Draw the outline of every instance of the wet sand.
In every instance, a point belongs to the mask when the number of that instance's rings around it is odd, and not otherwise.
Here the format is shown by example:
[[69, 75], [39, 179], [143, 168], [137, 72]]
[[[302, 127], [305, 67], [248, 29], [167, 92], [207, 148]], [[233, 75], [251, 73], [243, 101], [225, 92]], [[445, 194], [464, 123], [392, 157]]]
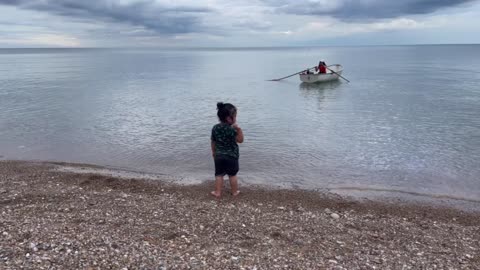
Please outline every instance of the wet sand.
[[[401, 201], [389, 202], [355, 200], [333, 194], [296, 190], [273, 190], [265, 188], [241, 187], [242, 193], [235, 199], [225, 193], [221, 200], [217, 200], [208, 195], [213, 186], [213, 182], [192, 186], [177, 185], [165, 179], [134, 174], [102, 175], [95, 166], [54, 163], [2, 161], [0, 168], [0, 269], [7, 269], [281, 269], [480, 269], [480, 213]], [[79, 169], [74, 172], [63, 169], [72, 167]]]

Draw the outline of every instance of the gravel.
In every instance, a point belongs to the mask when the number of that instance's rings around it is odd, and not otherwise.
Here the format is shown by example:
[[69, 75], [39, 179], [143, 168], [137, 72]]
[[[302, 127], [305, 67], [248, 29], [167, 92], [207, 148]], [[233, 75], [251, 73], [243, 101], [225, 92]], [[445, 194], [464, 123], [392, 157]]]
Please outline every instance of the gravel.
[[289, 190], [269, 190], [264, 188], [242, 187], [242, 194], [236, 199], [228, 195], [217, 201], [208, 194], [214, 183], [191, 186], [183, 186], [151, 179], [128, 179], [88, 173], [71, 173], [55, 170], [60, 164], [33, 162], [1, 161], [0, 169], [0, 269], [480, 269], [480, 214], [476, 212], [463, 212], [459, 210], [401, 203], [392, 204], [384, 202], [355, 201], [328, 194], [309, 191]]

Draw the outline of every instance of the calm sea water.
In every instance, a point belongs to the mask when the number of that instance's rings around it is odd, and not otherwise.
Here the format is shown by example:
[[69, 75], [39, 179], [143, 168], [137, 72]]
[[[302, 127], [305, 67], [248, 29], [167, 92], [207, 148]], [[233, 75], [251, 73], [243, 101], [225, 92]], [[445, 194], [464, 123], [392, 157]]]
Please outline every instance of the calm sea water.
[[[271, 184], [292, 187], [309, 188], [390, 190], [457, 197], [480, 200], [480, 50], [480, 46], [454, 46], [345, 47], [339, 48], [169, 50], [84, 50], [32, 49], [0, 50], [0, 154], [3, 159], [34, 159], [91, 163], [169, 175], [183, 181], [212, 179], [213, 169], [209, 141], [211, 128], [216, 122], [216, 101], [232, 102], [239, 108], [238, 121], [247, 137], [241, 148], [241, 181], [245, 183]], [[319, 85], [302, 85], [297, 76], [277, 83], [265, 80], [281, 77], [315, 65], [321, 58], [329, 64], [340, 63], [345, 67], [345, 75], [352, 83], [339, 82]]]

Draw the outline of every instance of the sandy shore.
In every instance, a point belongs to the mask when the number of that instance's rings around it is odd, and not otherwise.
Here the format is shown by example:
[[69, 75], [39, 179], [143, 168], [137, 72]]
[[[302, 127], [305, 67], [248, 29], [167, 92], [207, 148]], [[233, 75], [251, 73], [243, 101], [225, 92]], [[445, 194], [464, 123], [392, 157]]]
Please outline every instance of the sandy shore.
[[331, 195], [304, 191], [255, 189], [242, 187], [242, 195], [235, 199], [227, 195], [218, 201], [208, 195], [213, 183], [194, 186], [181, 186], [154, 179], [127, 179], [88, 173], [74, 173], [55, 170], [60, 164], [5, 161], [0, 163], [0, 269], [400, 269], [480, 269], [480, 214], [462, 212], [458, 210], [396, 203], [358, 202]]

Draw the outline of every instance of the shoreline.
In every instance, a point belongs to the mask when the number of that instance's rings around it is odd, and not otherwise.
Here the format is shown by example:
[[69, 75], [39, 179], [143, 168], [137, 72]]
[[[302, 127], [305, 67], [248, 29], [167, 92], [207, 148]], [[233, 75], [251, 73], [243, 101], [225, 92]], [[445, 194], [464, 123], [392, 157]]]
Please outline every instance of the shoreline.
[[[390, 189], [372, 186], [345, 186], [317, 188], [300, 187], [270, 184], [260, 184], [239, 182], [241, 189], [280, 190], [287, 190], [303, 192], [314, 192], [332, 197], [339, 197], [345, 200], [358, 202], [367, 201], [383, 204], [395, 204], [400, 203], [404, 205], [419, 205], [432, 208], [446, 208], [475, 213], [480, 213], [480, 199], [450, 195], [442, 193], [430, 193], [411, 191], [399, 189]], [[201, 186], [209, 183], [213, 187], [214, 183], [213, 179], [209, 180], [202, 180], [194, 179], [186, 180], [177, 176], [122, 167], [103, 165], [59, 161], [39, 160], [16, 160], [0, 159], [0, 162], [18, 162], [35, 163], [55, 166], [60, 172], [84, 174], [88, 173], [124, 179], [154, 180], [181, 186]], [[229, 185], [228, 180], [226, 180], [224, 185]]]
[[[43, 267], [96, 268], [112, 267], [116, 269], [128, 268], [201, 269], [376, 269], [434, 267], [440, 268], [471, 269], [480, 268], [480, 237], [480, 212], [467, 212], [453, 208], [411, 203], [399, 200], [385, 201], [358, 200], [333, 194], [304, 190], [271, 189], [252, 186], [241, 187], [242, 194], [235, 200], [225, 192], [219, 201], [209, 196], [214, 180], [198, 185], [178, 185], [159, 176], [152, 178], [138, 172], [109, 176], [90, 169], [114, 171], [101, 166], [52, 162], [0, 161], [0, 210], [3, 214], [0, 220], [2, 230], [0, 237], [0, 268], [15, 269], [21, 265], [39, 269]], [[62, 168], [79, 168], [79, 171], [61, 171]]]
[[[357, 186], [349, 186], [333, 188], [298, 188], [286, 187], [281, 185], [255, 184], [247, 184], [240, 182], [241, 189], [257, 189], [273, 191], [278, 190], [288, 190], [302, 192], [315, 192], [327, 197], [339, 197], [345, 200], [358, 202], [367, 201], [376, 202], [382, 204], [400, 203], [406, 205], [419, 205], [436, 208], [451, 208], [462, 211], [472, 212], [476, 212], [480, 213], [480, 199], [466, 198], [441, 194], [433, 194], [409, 191]], [[116, 167], [78, 163], [60, 162], [38, 161], [45, 164], [50, 164], [59, 166], [57, 169], [62, 172], [78, 173], [83, 174], [87, 173], [98, 174], [111, 177], [155, 180], [169, 183], [181, 186], [201, 186], [207, 183], [213, 187], [214, 183], [213, 178], [212, 180], [179, 182], [179, 178], [172, 176], [150, 172], [145, 172]], [[224, 185], [229, 185], [228, 180], [226, 180]]]

